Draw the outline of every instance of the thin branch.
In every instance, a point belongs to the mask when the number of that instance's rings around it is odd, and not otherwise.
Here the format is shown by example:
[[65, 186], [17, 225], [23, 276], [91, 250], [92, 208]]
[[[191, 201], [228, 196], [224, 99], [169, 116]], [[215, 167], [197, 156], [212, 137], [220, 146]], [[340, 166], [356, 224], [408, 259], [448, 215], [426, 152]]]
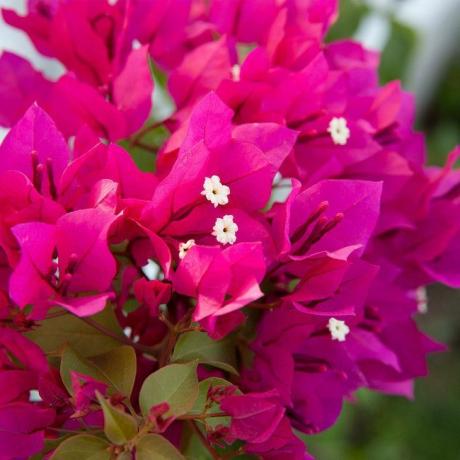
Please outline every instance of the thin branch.
[[224, 417], [229, 417], [229, 414], [228, 414], [224, 412], [219, 412], [215, 413], [211, 413], [193, 414], [185, 415], [178, 417], [178, 419], [183, 420], [203, 420], [207, 418]]
[[[45, 428], [48, 430], [59, 432], [65, 434], [80, 434], [83, 432], [80, 430], [73, 430], [60, 428], [50, 427]], [[89, 429], [88, 432], [91, 433], [99, 433], [103, 431], [101, 430], [97, 430]]]
[[131, 346], [140, 352], [148, 354], [157, 359], [155, 352], [154, 354], [155, 348], [145, 346], [141, 344], [132, 342], [130, 339], [125, 336], [121, 336], [111, 331], [92, 319], [87, 317], [79, 317], [79, 319], [97, 330], [103, 334], [112, 338], [124, 344]]
[[143, 142], [139, 141], [135, 141], [131, 144], [134, 146], [136, 146], [150, 153], [154, 154], [158, 153], [158, 149]]
[[192, 327], [187, 327], [183, 329], [181, 329], [177, 332], [181, 334], [189, 332], [202, 332], [205, 330], [200, 326], [190, 326]]
[[47, 314], [46, 318], [45, 318], [46, 320], [55, 318], [69, 314], [69, 312], [65, 310], [61, 310], [56, 312]]
[[170, 330], [166, 344], [162, 350], [159, 360], [159, 367], [162, 367], [168, 364], [170, 357], [171, 353], [172, 353], [177, 340], [177, 334], [174, 330]]
[[131, 141], [131, 144], [141, 140], [146, 134], [155, 129], [161, 126], [165, 123], [166, 119], [161, 121], [157, 122], [143, 128], [135, 135]]
[[177, 326], [170, 322], [166, 315], [164, 313], [160, 313], [158, 317], [158, 319], [164, 323], [168, 328], [171, 331], [175, 331]]

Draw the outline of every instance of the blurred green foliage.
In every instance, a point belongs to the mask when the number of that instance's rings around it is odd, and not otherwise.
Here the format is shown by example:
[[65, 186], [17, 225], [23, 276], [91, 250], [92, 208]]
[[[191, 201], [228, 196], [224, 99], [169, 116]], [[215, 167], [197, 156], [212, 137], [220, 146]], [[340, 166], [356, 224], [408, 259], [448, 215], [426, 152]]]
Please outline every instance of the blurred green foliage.
[[425, 116], [419, 120], [418, 127], [427, 134], [428, 147], [430, 163], [437, 164], [443, 164], [447, 153], [456, 145], [460, 143], [460, 52], [457, 50], [457, 56], [452, 61], [442, 81], [433, 97], [432, 102]]
[[410, 57], [416, 48], [417, 38], [416, 34], [411, 28], [390, 17], [391, 31], [389, 40], [382, 52], [379, 72], [381, 84], [394, 80], [402, 80], [404, 85], [406, 82], [406, 74], [404, 66], [410, 61]]

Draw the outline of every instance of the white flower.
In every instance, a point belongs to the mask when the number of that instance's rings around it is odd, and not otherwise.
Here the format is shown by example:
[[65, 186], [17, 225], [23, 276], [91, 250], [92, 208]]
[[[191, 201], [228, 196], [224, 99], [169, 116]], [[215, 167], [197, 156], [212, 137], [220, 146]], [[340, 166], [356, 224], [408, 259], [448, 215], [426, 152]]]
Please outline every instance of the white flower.
[[222, 184], [219, 176], [213, 174], [210, 178], [206, 177], [203, 184], [203, 191], [200, 193], [205, 196], [208, 201], [209, 201], [216, 207], [219, 205], [224, 205], [228, 203], [228, 196], [230, 193], [230, 188], [227, 186]]
[[346, 145], [348, 140], [350, 136], [350, 131], [347, 126], [347, 122], [345, 118], [341, 117], [334, 117], [330, 122], [327, 130], [330, 134], [334, 144], [339, 145]]
[[213, 230], [212, 235], [214, 235], [219, 243], [226, 244], [234, 244], [236, 241], [236, 233], [238, 230], [238, 225], [232, 220], [234, 219], [233, 215], [224, 215], [223, 218], [217, 218]]
[[419, 287], [416, 291], [416, 296], [418, 312], [421, 314], [426, 314], [428, 311], [428, 301], [427, 292], [425, 287]]
[[346, 337], [350, 331], [349, 327], [348, 327], [344, 321], [335, 319], [336, 318], [330, 318], [328, 322], [328, 328], [330, 332], [332, 340], [337, 340], [340, 342], [346, 341]]
[[232, 76], [232, 80], [236, 82], [240, 81], [240, 72], [241, 70], [240, 65], [236, 64], [232, 66], [231, 71]]
[[195, 240], [193, 239], [189, 239], [186, 243], [183, 242], [179, 244], [179, 258], [182, 259], [184, 258], [187, 253], [189, 249], [195, 245]]

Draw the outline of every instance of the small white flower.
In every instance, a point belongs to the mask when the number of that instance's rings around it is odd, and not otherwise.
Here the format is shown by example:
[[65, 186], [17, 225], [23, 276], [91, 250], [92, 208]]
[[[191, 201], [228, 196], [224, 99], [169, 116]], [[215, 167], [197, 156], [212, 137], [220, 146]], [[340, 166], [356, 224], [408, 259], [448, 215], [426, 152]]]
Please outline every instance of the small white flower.
[[214, 235], [219, 243], [226, 244], [234, 244], [236, 241], [236, 233], [238, 230], [238, 225], [232, 220], [234, 219], [233, 215], [224, 215], [223, 218], [217, 218], [213, 230], [212, 235]]
[[344, 321], [335, 319], [336, 318], [330, 318], [328, 322], [328, 328], [330, 332], [332, 340], [337, 340], [340, 342], [346, 341], [346, 337], [350, 331], [349, 327], [348, 327]]
[[227, 204], [229, 200], [228, 197], [230, 193], [230, 188], [227, 186], [222, 184], [219, 176], [213, 174], [210, 178], [206, 177], [203, 184], [203, 191], [200, 193], [205, 196], [208, 201], [209, 201], [216, 207], [219, 205], [223, 205]]
[[184, 258], [187, 253], [189, 249], [195, 245], [195, 240], [193, 239], [189, 239], [186, 243], [183, 242], [179, 244], [179, 258], [182, 259]]
[[339, 145], [346, 145], [348, 140], [350, 136], [350, 131], [347, 126], [347, 122], [345, 118], [341, 117], [335, 117], [330, 120], [329, 126], [327, 130], [330, 134], [334, 144]]
[[428, 301], [427, 292], [425, 287], [419, 287], [416, 291], [416, 296], [418, 312], [421, 314], [426, 314], [428, 311]]
[[232, 80], [236, 82], [240, 81], [240, 74], [241, 70], [240, 65], [236, 64], [232, 66], [231, 71], [232, 76]]

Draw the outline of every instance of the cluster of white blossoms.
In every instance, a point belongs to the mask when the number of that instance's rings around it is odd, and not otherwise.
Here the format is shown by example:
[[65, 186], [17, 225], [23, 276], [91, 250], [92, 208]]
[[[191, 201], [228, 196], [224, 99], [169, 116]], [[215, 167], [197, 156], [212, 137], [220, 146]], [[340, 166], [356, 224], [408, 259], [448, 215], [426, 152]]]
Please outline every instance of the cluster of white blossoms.
[[[230, 189], [227, 185], [222, 184], [220, 177], [215, 174], [210, 177], [206, 177], [203, 184], [203, 189], [201, 193], [214, 207], [227, 205], [229, 201]], [[226, 215], [221, 218], [217, 218], [214, 225], [212, 234], [220, 244], [234, 244], [236, 241], [236, 233], [238, 230], [238, 226], [234, 221], [234, 215]], [[330, 135], [332, 140], [335, 145], [346, 145], [351, 134], [347, 124], [347, 120], [343, 117], [333, 117], [330, 121], [327, 130]], [[328, 327], [334, 340], [344, 341], [349, 329], [345, 322], [331, 318], [329, 321]], [[187, 252], [196, 242], [192, 239], [179, 245], [179, 254], [180, 260], [184, 258]], [[235, 81], [239, 80], [240, 67], [236, 64], [232, 69], [232, 77]]]
[[350, 328], [346, 325], [345, 321], [334, 319], [336, 318], [330, 318], [328, 322], [328, 328], [330, 332], [332, 340], [336, 340], [342, 342], [346, 340], [346, 337], [350, 331]]
[[[206, 177], [203, 184], [203, 190], [201, 194], [216, 207], [226, 205], [229, 201], [230, 189], [227, 185], [223, 185], [219, 176], [213, 175], [210, 177]], [[234, 221], [233, 215], [226, 215], [222, 218], [217, 218], [212, 233], [220, 244], [234, 244], [236, 241], [236, 233], [238, 230], [238, 226]], [[333, 117], [330, 122], [327, 130], [330, 134], [335, 145], [346, 145], [350, 135], [350, 131], [347, 125], [346, 119], [342, 117]], [[345, 335], [350, 331], [343, 321], [339, 321], [332, 318], [329, 323], [329, 328], [334, 339], [341, 341], [345, 340]], [[181, 243], [179, 247], [179, 256], [182, 260], [189, 248], [195, 244], [195, 240], [189, 240], [185, 243]], [[335, 327], [341, 327], [345, 332], [342, 340], [337, 337], [342, 337], [338, 331], [335, 337], [331, 329]], [[233, 78], [239, 79], [239, 65], [232, 69]]]
[[[203, 190], [201, 194], [216, 207], [220, 205], [222, 206], [228, 204], [229, 201], [230, 189], [227, 185], [223, 185], [219, 176], [213, 175], [210, 177], [206, 177], [203, 184]], [[213, 228], [212, 235], [215, 236], [217, 241], [224, 245], [229, 244], [233, 244], [237, 241], [236, 233], [238, 230], [238, 226], [234, 221], [234, 215], [225, 215], [221, 218], [217, 218]], [[186, 255], [189, 249], [195, 245], [195, 239], [190, 239], [186, 242], [179, 243], [179, 258], [183, 259]]]
[[330, 122], [327, 130], [331, 136], [332, 139], [335, 145], [346, 145], [350, 136], [350, 130], [347, 126], [347, 122], [345, 118], [341, 117], [333, 117]]
[[[226, 205], [229, 201], [228, 197], [230, 193], [230, 188], [227, 186], [222, 184], [219, 176], [213, 174], [210, 178], [206, 177], [203, 186], [203, 190], [201, 194], [216, 207], [219, 205]], [[214, 225], [212, 235], [215, 236], [217, 241], [222, 244], [234, 244], [236, 241], [236, 233], [238, 230], [238, 226], [234, 221], [233, 215], [225, 215], [221, 218], [217, 218]]]

